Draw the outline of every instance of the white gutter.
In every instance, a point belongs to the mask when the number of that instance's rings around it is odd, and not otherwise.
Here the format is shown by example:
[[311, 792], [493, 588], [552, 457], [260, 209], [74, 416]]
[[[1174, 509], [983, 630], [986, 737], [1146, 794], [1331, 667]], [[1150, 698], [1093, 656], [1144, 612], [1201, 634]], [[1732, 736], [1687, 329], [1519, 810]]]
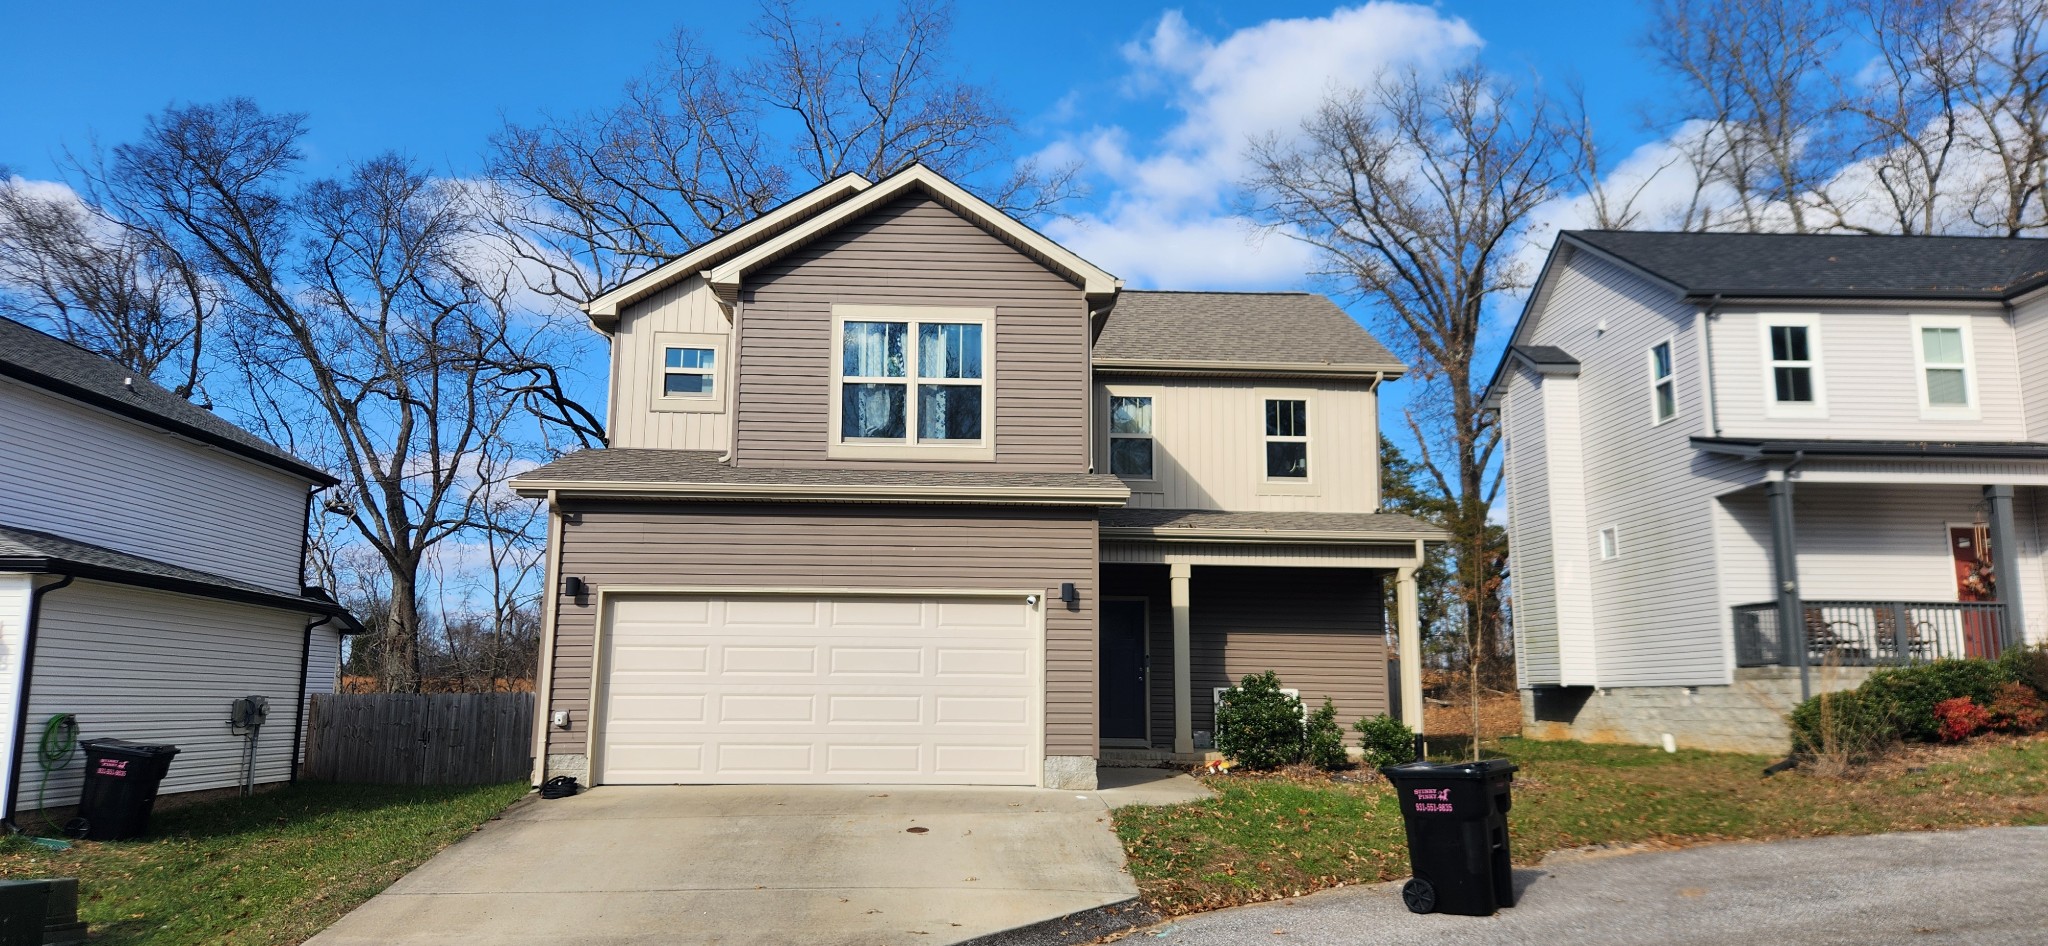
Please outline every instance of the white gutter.
[[1131, 494], [1124, 486], [1050, 487], [942, 486], [923, 484], [855, 484], [837, 485], [705, 483], [650, 483], [558, 480], [524, 481], [513, 479], [509, 485], [519, 496], [534, 497], [559, 493], [582, 497], [786, 501], [887, 501], [941, 503], [996, 503], [1010, 505], [1084, 505], [1114, 507], [1123, 506]]

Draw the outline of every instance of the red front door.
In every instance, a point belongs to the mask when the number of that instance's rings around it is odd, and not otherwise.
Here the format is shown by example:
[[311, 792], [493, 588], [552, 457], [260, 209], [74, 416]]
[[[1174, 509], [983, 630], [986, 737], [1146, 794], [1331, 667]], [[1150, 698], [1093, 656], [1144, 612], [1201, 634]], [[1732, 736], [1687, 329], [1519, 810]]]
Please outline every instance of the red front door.
[[[1957, 586], [1957, 601], [1965, 603], [1997, 601], [1996, 580], [1992, 570], [1992, 558], [1987, 529], [1973, 525], [1949, 528], [1949, 540]], [[1962, 624], [1966, 657], [1989, 658], [1997, 656], [2000, 638], [1996, 611], [1972, 609], [1962, 615]]]

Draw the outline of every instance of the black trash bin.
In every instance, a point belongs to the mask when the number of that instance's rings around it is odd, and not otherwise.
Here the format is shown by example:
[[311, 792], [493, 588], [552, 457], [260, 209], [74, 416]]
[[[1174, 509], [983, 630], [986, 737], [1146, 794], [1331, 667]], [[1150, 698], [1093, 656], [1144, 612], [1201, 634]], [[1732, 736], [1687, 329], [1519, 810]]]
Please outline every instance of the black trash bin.
[[1505, 759], [1449, 764], [1432, 764], [1419, 761], [1381, 768], [1396, 790], [1404, 819], [1413, 877], [1402, 889], [1403, 901], [1411, 912], [1487, 916], [1514, 904], [1507, 824], [1513, 774], [1518, 768]]
[[84, 783], [77, 817], [65, 827], [71, 836], [93, 840], [127, 840], [145, 835], [160, 783], [178, 750], [177, 746], [144, 744], [121, 739], [106, 738], [81, 741], [86, 754]]

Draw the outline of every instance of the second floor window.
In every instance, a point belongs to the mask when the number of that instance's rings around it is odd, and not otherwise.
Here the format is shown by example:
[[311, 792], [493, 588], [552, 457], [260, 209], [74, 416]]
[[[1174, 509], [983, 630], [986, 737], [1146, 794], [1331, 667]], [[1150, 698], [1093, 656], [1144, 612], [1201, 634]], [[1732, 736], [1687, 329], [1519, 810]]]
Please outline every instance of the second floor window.
[[843, 440], [957, 443], [983, 439], [984, 394], [984, 325], [977, 323], [890, 321], [848, 321], [843, 324], [839, 432]]
[[1649, 355], [1649, 363], [1653, 405], [1653, 423], [1660, 424], [1671, 419], [1676, 414], [1675, 397], [1675, 384], [1671, 343], [1665, 342], [1653, 346]]
[[1265, 403], [1265, 443], [1266, 477], [1273, 479], [1306, 479], [1308, 475], [1308, 412], [1306, 400], [1284, 399], [1267, 399]]
[[1111, 474], [1127, 478], [1149, 480], [1154, 478], [1153, 399], [1148, 396], [1110, 396], [1109, 401], [1109, 464]]
[[1950, 413], [1969, 410], [1973, 403], [1967, 328], [1962, 321], [1922, 319], [1917, 326], [1918, 356], [1924, 407], [1932, 411]]
[[1785, 418], [1825, 418], [1826, 402], [1823, 381], [1820, 329], [1816, 318], [1808, 315], [1766, 316], [1762, 322], [1766, 416]]
[[666, 347], [664, 355], [664, 368], [662, 392], [664, 397], [709, 398], [715, 395], [716, 349], [689, 347]]

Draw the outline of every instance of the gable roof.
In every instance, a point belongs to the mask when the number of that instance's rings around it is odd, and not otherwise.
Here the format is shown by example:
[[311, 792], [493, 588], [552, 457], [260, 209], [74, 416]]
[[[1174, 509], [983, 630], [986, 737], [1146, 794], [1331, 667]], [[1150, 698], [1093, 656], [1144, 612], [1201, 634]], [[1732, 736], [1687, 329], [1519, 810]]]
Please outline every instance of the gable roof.
[[263, 439], [174, 394], [119, 363], [5, 317], [0, 317], [0, 375], [224, 450], [307, 479], [324, 487], [340, 481]]
[[1560, 233], [1561, 240], [1575, 242], [1614, 257], [1693, 296], [1790, 297], [2003, 300], [2048, 283], [2048, 240], [2032, 238], [1656, 232], [1577, 230]]
[[1094, 365], [1099, 369], [1204, 371], [1216, 373], [1399, 376], [1407, 370], [1400, 360], [1352, 318], [1323, 295], [1301, 292], [1186, 292], [1126, 290], [1120, 293], [1094, 345]]

